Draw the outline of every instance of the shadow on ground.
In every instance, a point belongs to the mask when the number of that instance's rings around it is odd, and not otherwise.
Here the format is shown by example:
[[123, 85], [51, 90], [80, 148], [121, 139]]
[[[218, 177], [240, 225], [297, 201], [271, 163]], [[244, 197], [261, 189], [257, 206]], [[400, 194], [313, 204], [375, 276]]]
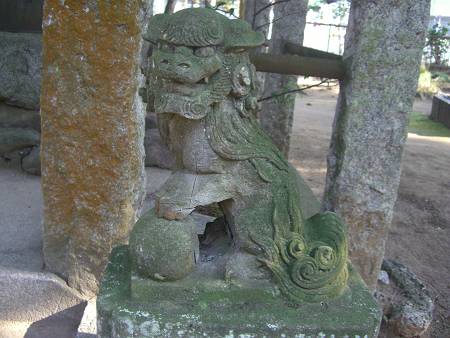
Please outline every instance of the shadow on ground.
[[[28, 329], [24, 337], [25, 338], [44, 338], [42, 337], [51, 338], [75, 338], [77, 335], [78, 326], [81, 320], [85, 308], [88, 302], [84, 302], [77, 305], [54, 314], [48, 317], [33, 323]], [[95, 335], [86, 335], [82, 338], [95, 337]]]

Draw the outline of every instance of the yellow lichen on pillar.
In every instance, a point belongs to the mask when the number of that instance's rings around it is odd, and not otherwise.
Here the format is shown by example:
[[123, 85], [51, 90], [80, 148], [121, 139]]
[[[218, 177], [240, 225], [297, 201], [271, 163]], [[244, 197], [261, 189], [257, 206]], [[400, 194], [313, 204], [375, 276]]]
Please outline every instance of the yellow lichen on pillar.
[[130, 229], [134, 223], [144, 195], [144, 152], [143, 145], [145, 108], [138, 93], [143, 77], [139, 67], [142, 42], [141, 33], [144, 27], [147, 2], [138, 0], [132, 1], [119, 0], [115, 1], [75, 1], [47, 0], [44, 7], [43, 28], [43, 76], [41, 98], [42, 132], [42, 184], [44, 199], [44, 252], [46, 268], [60, 275], [68, 281], [70, 285], [89, 297], [97, 291], [99, 279], [112, 247], [126, 240]]

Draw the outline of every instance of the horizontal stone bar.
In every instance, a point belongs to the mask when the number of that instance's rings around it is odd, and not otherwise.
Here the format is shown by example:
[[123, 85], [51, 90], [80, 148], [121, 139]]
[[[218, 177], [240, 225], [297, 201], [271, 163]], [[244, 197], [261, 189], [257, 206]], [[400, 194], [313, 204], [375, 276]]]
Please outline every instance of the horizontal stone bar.
[[252, 63], [255, 65], [257, 71], [273, 73], [299, 75], [335, 79], [343, 79], [345, 72], [343, 61], [336, 59], [328, 59], [321, 57], [307, 57], [288, 54], [277, 55], [273, 54], [253, 53], [250, 55]]
[[310, 57], [315, 57], [323, 59], [329, 59], [342, 60], [342, 56], [337, 54], [331, 53], [316, 49], [303, 46], [302, 45], [289, 42], [285, 42], [284, 45], [284, 51], [285, 53], [299, 56]]

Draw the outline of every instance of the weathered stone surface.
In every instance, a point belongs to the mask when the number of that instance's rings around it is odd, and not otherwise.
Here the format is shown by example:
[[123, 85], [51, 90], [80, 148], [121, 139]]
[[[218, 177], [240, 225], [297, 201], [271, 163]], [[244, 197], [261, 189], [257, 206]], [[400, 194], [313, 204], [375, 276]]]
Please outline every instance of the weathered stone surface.
[[130, 235], [130, 248], [133, 266], [141, 277], [159, 280], [165, 280], [169, 281], [183, 278], [193, 270], [199, 256], [198, 241], [196, 223], [192, 216], [183, 222], [171, 221], [156, 216], [154, 208], [142, 216], [135, 225]]
[[36, 131], [31, 129], [19, 128], [0, 128], [0, 157], [7, 154], [18, 150], [22, 150], [26, 148], [30, 148], [39, 144], [40, 140], [40, 134]]
[[173, 169], [175, 166], [175, 158], [168, 148], [162, 140], [158, 129], [154, 128], [152, 129], [146, 129], [145, 132], [144, 146], [145, 150], [145, 166], [156, 166], [160, 168], [167, 169]]
[[336, 211], [349, 226], [350, 258], [361, 273], [363, 278], [372, 289], [375, 287], [384, 252], [387, 230], [391, 221], [399, 183], [401, 155], [406, 137], [407, 114], [411, 110], [416, 88], [430, 4], [430, 0], [391, 0], [373, 1], [352, 1], [349, 23], [346, 38], [344, 58], [346, 65], [347, 75], [342, 84], [333, 129], [333, 133], [329, 155], [326, 188], [324, 199], [324, 209]]
[[172, 172], [170, 170], [158, 168], [156, 167], [146, 167], [145, 170], [147, 175], [146, 184], [146, 191], [148, 196], [146, 197], [154, 197], [155, 192], [160, 189], [160, 188], [170, 176]]
[[23, 170], [28, 173], [33, 175], [37, 175], [40, 176], [41, 174], [40, 150], [40, 146], [36, 146], [31, 149], [31, 150], [22, 160], [21, 165]]
[[108, 254], [114, 245], [125, 241], [142, 203], [144, 184], [144, 130], [145, 108], [138, 93], [139, 87], [143, 85], [143, 78], [140, 72], [141, 32], [146, 21], [147, 3], [139, 1], [91, 1], [87, 2], [50, 0], [45, 2], [43, 25], [43, 77], [41, 111], [42, 117], [42, 180], [44, 200], [44, 251], [46, 267], [66, 279], [69, 285], [89, 296], [97, 291], [99, 278], [106, 262]]
[[25, 109], [8, 105], [0, 102], [0, 128], [6, 127], [7, 128], [21, 128], [32, 129], [40, 132], [40, 116], [39, 111]]
[[[74, 338], [77, 332], [77, 329], [87, 302], [83, 302], [65, 309], [40, 320], [32, 323], [28, 328], [25, 335], [17, 337], [17, 338], [31, 338], [54, 337], [56, 332], [58, 338]], [[16, 337], [7, 337], [10, 338], [16, 338]], [[88, 338], [93, 338], [92, 336]]]
[[350, 270], [349, 286], [341, 297], [324, 302], [297, 306], [288, 303], [279, 297], [277, 290], [266, 286], [240, 287], [228, 283], [219, 276], [214, 268], [208, 268], [206, 263], [186, 279], [170, 283], [161, 283], [132, 276], [128, 245], [114, 248], [97, 301], [98, 317], [98, 334], [100, 338], [139, 337], [310, 337], [377, 337], [381, 314], [375, 301], [360, 278], [354, 271]]
[[[284, 42], [290, 42], [298, 44], [303, 44], [304, 29], [306, 24], [306, 16], [308, 9], [308, 0], [298, 0], [283, 2], [278, 4], [273, 7], [273, 18], [284, 18], [284, 19], [273, 22], [271, 39], [269, 45], [269, 52], [273, 54], [281, 54], [284, 52], [283, 47]], [[263, 128], [270, 136], [272, 140], [286, 158], [288, 157], [295, 99], [296, 93], [285, 95], [272, 99], [263, 102], [259, 117], [260, 122]], [[297, 87], [297, 76], [293, 75], [284, 75], [271, 73], [267, 73], [265, 78], [262, 96], [265, 97]]]
[[[297, 183], [302, 181], [256, 121], [255, 70], [249, 60], [248, 50], [263, 45], [263, 35], [253, 31], [244, 20], [231, 20], [210, 9], [186, 9], [171, 15], [156, 15], [150, 20], [149, 29], [144, 38], [156, 45], [149, 61], [151, 67], [148, 72], [148, 102], [157, 114], [161, 136], [175, 155], [177, 170], [166, 182], [156, 196], [156, 215], [167, 220], [186, 221], [186, 228], [190, 228], [189, 215], [197, 208], [219, 203], [226, 217], [228, 230], [233, 242], [231, 256], [222, 274], [228, 278], [245, 282], [257, 280], [276, 283], [287, 298], [294, 302], [316, 302], [338, 296], [344, 291], [347, 279], [347, 264], [346, 227], [334, 213], [310, 214], [305, 210], [305, 201], [313, 201], [309, 188]], [[149, 227], [154, 233], [145, 237], [174, 242], [174, 234], [159, 230], [166, 227]], [[179, 264], [182, 271], [186, 268], [185, 260], [192, 260], [191, 250], [180, 250], [177, 261], [169, 264]], [[165, 255], [162, 249], [152, 258], [164, 261]], [[170, 245], [165, 248], [167, 256], [172, 255]]]
[[[157, 129], [158, 127], [157, 123], [156, 114], [153, 112], [147, 112], [147, 114], [145, 120], [145, 128], [148, 129]], [[147, 108], [149, 108], [149, 105], [147, 105]], [[145, 95], [147, 94], [145, 93], [144, 93]]]
[[29, 110], [11, 106], [0, 102], [0, 155], [8, 159], [17, 159], [22, 161], [22, 169], [31, 174], [36, 175], [40, 175], [40, 156], [39, 152], [40, 134], [40, 116], [39, 111]]
[[30, 109], [38, 109], [39, 105], [41, 74], [42, 35], [33, 33], [18, 33], [0, 32], [0, 101], [4, 101], [9, 104]]
[[55, 275], [51, 273], [43, 272], [31, 272], [18, 270], [11, 268], [0, 268], [0, 319], [6, 321], [11, 321], [34, 322], [45, 318], [55, 313], [59, 312], [83, 302], [81, 296], [68, 287], [66, 283]]
[[430, 325], [433, 318], [434, 305], [430, 291], [424, 285], [407, 267], [400, 263], [392, 260], [384, 260], [382, 266], [392, 281], [389, 285], [379, 285], [377, 291], [376, 296], [382, 307], [387, 328], [396, 335], [409, 338], [422, 337]]
[[[12, 321], [6, 321], [0, 320], [0, 338], [40, 338], [55, 337], [56, 332], [58, 338], [74, 338], [77, 333], [77, 326], [83, 313], [83, 309], [85, 306], [84, 302], [66, 309], [34, 322]], [[92, 336], [85, 337], [80, 338], [96, 338]]]

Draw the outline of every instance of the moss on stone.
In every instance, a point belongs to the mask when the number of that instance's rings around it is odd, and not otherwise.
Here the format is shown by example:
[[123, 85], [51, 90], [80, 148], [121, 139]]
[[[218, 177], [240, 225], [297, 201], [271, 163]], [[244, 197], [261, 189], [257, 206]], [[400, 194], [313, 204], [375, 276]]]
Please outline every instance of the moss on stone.
[[276, 336], [299, 337], [303, 334], [315, 336], [334, 334], [336, 338], [346, 336], [376, 337], [381, 314], [375, 301], [358, 275], [350, 268], [349, 286], [342, 296], [326, 302], [300, 305], [286, 302], [274, 288], [257, 286], [252, 288], [235, 286], [222, 281], [218, 282], [207, 278], [187, 279], [171, 283], [163, 283], [147, 280], [141, 280], [148, 287], [142, 287], [138, 293], [130, 297], [131, 274], [127, 246], [114, 248], [105, 276], [98, 299], [99, 323], [99, 333], [100, 337], [245, 337], [272, 337]]

